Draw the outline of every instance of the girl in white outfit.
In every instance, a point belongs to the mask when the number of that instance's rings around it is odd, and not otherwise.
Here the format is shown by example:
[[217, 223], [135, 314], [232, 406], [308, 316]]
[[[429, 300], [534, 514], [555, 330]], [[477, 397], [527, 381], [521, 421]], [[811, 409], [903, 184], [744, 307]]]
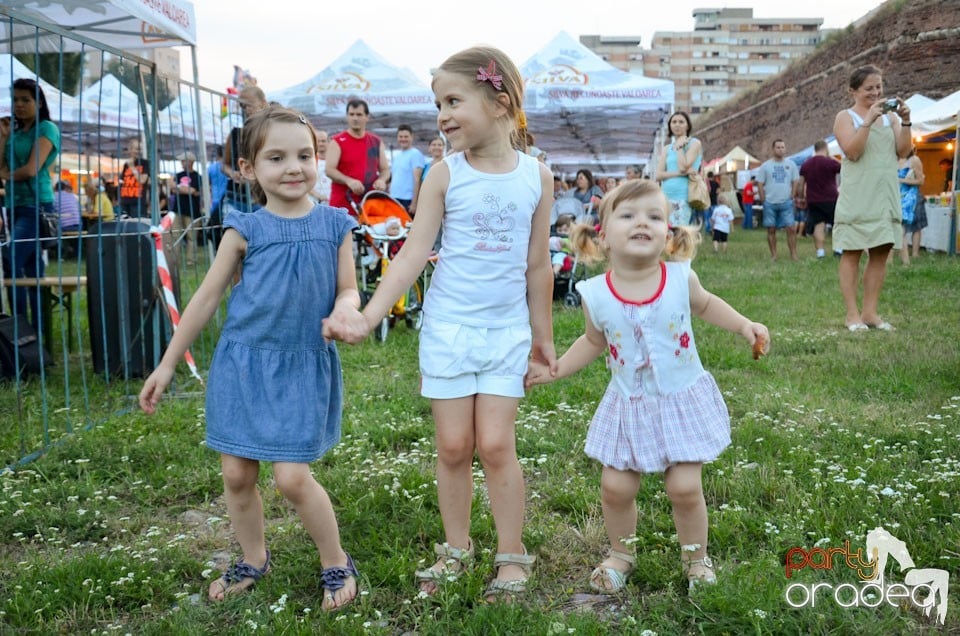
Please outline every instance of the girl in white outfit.
[[[600, 207], [600, 241], [610, 265], [608, 273], [577, 283], [585, 316], [585, 331], [559, 360], [556, 375], [545, 365], [531, 361], [527, 385], [544, 383], [573, 374], [605, 352], [612, 378], [588, 430], [585, 453], [603, 464], [601, 494], [604, 520], [611, 546], [606, 559], [591, 573], [590, 586], [603, 593], [620, 592], [636, 562], [626, 540], [635, 534], [637, 521], [636, 497], [643, 473], [663, 472], [681, 548], [681, 566], [691, 585], [717, 580], [707, 550], [708, 519], [701, 481], [702, 464], [715, 459], [730, 442], [729, 416], [721, 394], [711, 374], [702, 368], [693, 337], [691, 314], [742, 336], [755, 347], [755, 358], [770, 344], [767, 327], [747, 319], [718, 297], [706, 291], [689, 265], [700, 237], [695, 227], [668, 227], [669, 202], [654, 182], [637, 180], [627, 182], [606, 195]], [[682, 261], [663, 262], [663, 252]]]
[[407, 240], [365, 309], [347, 321], [342, 314], [325, 321], [324, 335], [353, 343], [363, 340], [422, 271], [442, 225], [442, 239], [438, 263], [424, 302], [424, 323], [420, 338], [421, 393], [430, 399], [436, 428], [438, 500], [446, 541], [435, 546], [436, 563], [415, 573], [423, 594], [435, 594], [438, 585], [459, 575], [475, 554], [469, 532], [473, 492], [472, 465], [475, 450], [483, 466], [497, 534], [496, 575], [484, 596], [489, 601], [524, 593], [535, 557], [527, 554], [521, 540], [524, 511], [524, 482], [515, 447], [515, 420], [531, 350], [534, 359], [551, 368], [556, 365], [552, 331], [552, 272], [548, 246], [553, 177], [548, 168], [523, 152], [526, 122], [522, 112], [524, 80], [515, 65], [499, 50], [477, 46], [451, 56], [435, 72], [432, 85], [438, 110], [438, 125], [453, 152], [430, 170], [421, 188], [416, 219]]

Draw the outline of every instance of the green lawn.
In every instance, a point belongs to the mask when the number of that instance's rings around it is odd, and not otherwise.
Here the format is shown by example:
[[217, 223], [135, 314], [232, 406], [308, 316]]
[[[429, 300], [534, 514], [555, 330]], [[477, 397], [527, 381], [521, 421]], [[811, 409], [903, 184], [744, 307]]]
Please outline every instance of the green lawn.
[[[479, 554], [476, 568], [429, 601], [417, 598], [412, 571], [431, 561], [433, 543], [442, 537], [433, 476], [434, 450], [429, 404], [417, 394], [416, 336], [401, 324], [386, 342], [341, 348], [347, 390], [342, 443], [313, 467], [335, 501], [343, 542], [363, 574], [360, 601], [337, 615], [322, 613], [317, 552], [264, 466], [261, 482], [274, 567], [251, 594], [214, 606], [204, 599], [217, 567], [238, 554], [224, 507], [217, 455], [203, 448], [203, 398], [190, 393], [164, 402], [158, 415], [149, 418], [130, 408], [137, 380], [119, 388], [93, 381], [84, 394], [98, 425], [68, 436], [38, 460], [0, 476], [0, 633], [269, 634], [716, 634], [910, 634], [942, 631], [933, 620], [905, 602], [867, 595], [867, 607], [840, 607], [831, 591], [845, 584], [839, 600], [846, 606], [863, 584], [838, 551], [863, 549], [867, 532], [880, 525], [905, 542], [917, 569], [940, 568], [952, 575], [945, 629], [960, 634], [960, 530], [960, 337], [960, 259], [926, 253], [909, 268], [891, 264], [880, 310], [898, 331], [849, 333], [844, 329], [835, 258], [815, 260], [810, 239], [800, 240], [801, 261], [770, 263], [763, 232], [734, 232], [728, 254], [715, 256], [707, 243], [693, 264], [705, 286], [753, 319], [769, 325], [772, 353], [756, 363], [745, 340], [696, 321], [700, 355], [725, 394], [732, 419], [733, 445], [704, 470], [711, 524], [710, 551], [718, 565], [719, 584], [689, 596], [679, 570], [679, 551], [661, 475], [646, 476], [638, 500], [640, 518], [635, 539], [638, 563], [624, 595], [608, 599], [591, 596], [586, 579], [606, 548], [598, 492], [600, 467], [581, 453], [586, 427], [608, 379], [600, 360], [575, 377], [536, 389], [523, 401], [517, 427], [518, 448], [527, 483], [526, 547], [538, 556], [534, 591], [521, 604], [485, 606], [480, 597], [492, 571], [495, 536], [478, 463], [472, 533]], [[555, 305], [556, 343], [561, 352], [581, 333], [582, 314]], [[794, 564], [816, 547], [834, 551], [833, 569], [802, 568], [786, 577], [785, 556], [792, 547]], [[903, 583], [904, 574], [892, 559], [885, 570], [886, 583]], [[790, 607], [787, 595], [801, 606], [811, 585], [819, 584], [815, 606]], [[19, 408], [38, 408], [44, 401], [27, 390]], [[9, 385], [0, 385], [3, 408], [17, 404]], [[182, 389], [194, 389], [182, 364]], [[18, 438], [7, 426], [3, 444]]]

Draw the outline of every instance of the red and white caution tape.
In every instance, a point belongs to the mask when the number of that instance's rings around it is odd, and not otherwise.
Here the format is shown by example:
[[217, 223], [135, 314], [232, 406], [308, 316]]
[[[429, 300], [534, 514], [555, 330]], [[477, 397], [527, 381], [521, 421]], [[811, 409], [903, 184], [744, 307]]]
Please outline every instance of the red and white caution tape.
[[[179, 325], [180, 315], [173, 289], [173, 284], [163, 246], [163, 234], [169, 232], [176, 217], [175, 213], [169, 212], [161, 220], [160, 226], [151, 226], [151, 233], [154, 239], [156, 252], [158, 272], [162, 287], [165, 303], [168, 309], [174, 333]], [[184, 354], [184, 358], [192, 375], [203, 384], [203, 380], [199, 374], [195, 362], [189, 349]]]

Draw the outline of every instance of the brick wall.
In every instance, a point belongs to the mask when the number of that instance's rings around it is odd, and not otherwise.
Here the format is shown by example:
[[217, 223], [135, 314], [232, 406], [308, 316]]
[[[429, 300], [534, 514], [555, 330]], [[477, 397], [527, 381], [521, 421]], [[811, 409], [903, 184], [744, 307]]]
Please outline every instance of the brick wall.
[[837, 112], [852, 105], [846, 88], [853, 68], [872, 63], [882, 69], [885, 93], [906, 98], [918, 92], [937, 100], [960, 89], [960, 0], [888, 0], [869, 21], [855, 29], [845, 31], [830, 39], [811, 54], [760, 86], [694, 120], [694, 135], [703, 141], [705, 159], [714, 158], [739, 145], [761, 160], [769, 159], [771, 143], [777, 138], [785, 139], [789, 155], [832, 133], [833, 122]]

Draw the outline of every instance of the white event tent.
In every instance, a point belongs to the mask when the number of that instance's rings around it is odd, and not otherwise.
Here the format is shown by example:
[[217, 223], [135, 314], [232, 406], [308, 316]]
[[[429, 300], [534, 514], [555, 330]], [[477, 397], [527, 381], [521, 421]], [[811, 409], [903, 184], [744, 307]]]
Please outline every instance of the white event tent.
[[956, 128], [960, 111], [960, 90], [948, 96], [920, 108], [912, 108], [911, 121], [914, 134], [928, 134]]
[[670, 81], [628, 73], [612, 66], [567, 33], [562, 32], [519, 68], [525, 79], [526, 92], [525, 107], [529, 129], [536, 136], [536, 145], [547, 153], [548, 161], [554, 168], [573, 171], [581, 167], [590, 167], [599, 172], [621, 171], [626, 165], [648, 163], [651, 159], [664, 118], [673, 110], [675, 85]]
[[[0, 7], [0, 52], [34, 54], [84, 51], [88, 55], [105, 51], [130, 59], [136, 59], [126, 51], [189, 45], [193, 54], [193, 78], [196, 86], [196, 28], [193, 4], [187, 0], [165, 0], [159, 3], [140, 0], [5, 0]], [[121, 87], [116, 79], [106, 76], [101, 85], [86, 88], [75, 101], [77, 110], [68, 114], [66, 107], [59, 121], [65, 151], [71, 147], [90, 148], [117, 143], [120, 139], [143, 134], [151, 146], [156, 122], [152, 114], [133, 92]], [[54, 101], [48, 92], [47, 96], [54, 116]], [[63, 103], [69, 104], [69, 96], [64, 96]], [[145, 113], [150, 121], [142, 121]]]
[[100, 80], [81, 91], [79, 98], [82, 111], [82, 119], [85, 124], [98, 124], [118, 132], [138, 134], [145, 130], [138, 95], [128, 88], [114, 75], [107, 73]]
[[346, 104], [352, 98], [360, 98], [368, 103], [371, 115], [368, 129], [379, 134], [395, 130], [399, 124], [406, 123], [412, 126], [418, 139], [436, 132], [436, 114], [433, 92], [417, 80], [410, 71], [393, 66], [361, 40], [357, 40], [342, 54], [312, 78], [291, 87], [267, 94], [267, 99], [304, 112], [319, 128], [343, 129], [346, 119]]
[[[0, 54], [0, 116], [10, 116], [12, 104], [10, 87], [15, 79], [28, 79], [37, 80], [37, 75], [11, 54]], [[77, 118], [79, 111], [77, 101], [72, 97], [63, 93], [48, 83], [40, 79], [38, 83], [44, 94], [53, 119], [71, 120]]]

